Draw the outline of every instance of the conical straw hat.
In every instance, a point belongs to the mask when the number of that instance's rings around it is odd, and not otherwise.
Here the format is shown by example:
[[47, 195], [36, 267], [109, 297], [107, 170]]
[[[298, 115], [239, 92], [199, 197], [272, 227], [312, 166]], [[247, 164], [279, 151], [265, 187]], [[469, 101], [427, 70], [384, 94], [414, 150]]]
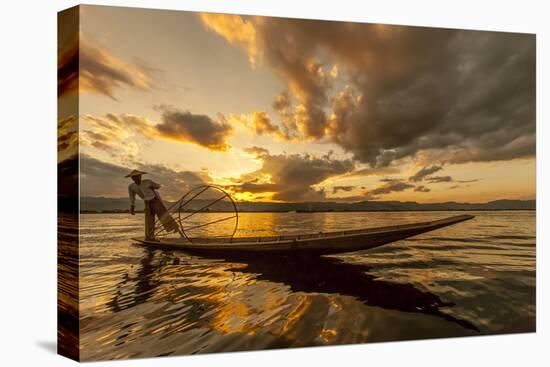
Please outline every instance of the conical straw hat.
[[145, 172], [137, 170], [133, 169], [135, 170], [133, 170], [128, 174], [124, 177], [130, 177], [137, 176], [145, 174], [147, 174], [147, 172]]

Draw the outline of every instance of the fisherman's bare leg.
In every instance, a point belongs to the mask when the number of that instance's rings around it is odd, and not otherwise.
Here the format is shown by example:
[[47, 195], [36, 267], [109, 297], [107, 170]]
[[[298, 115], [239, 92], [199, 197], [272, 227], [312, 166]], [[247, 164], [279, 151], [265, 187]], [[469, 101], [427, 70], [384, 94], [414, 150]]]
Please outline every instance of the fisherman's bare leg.
[[153, 205], [152, 201], [145, 201], [145, 239], [148, 240], [154, 240], [155, 214]]
[[158, 198], [156, 198], [151, 201], [154, 211], [159, 218], [167, 233], [168, 232], [179, 232], [182, 234], [179, 226], [167, 210], [163, 202]]

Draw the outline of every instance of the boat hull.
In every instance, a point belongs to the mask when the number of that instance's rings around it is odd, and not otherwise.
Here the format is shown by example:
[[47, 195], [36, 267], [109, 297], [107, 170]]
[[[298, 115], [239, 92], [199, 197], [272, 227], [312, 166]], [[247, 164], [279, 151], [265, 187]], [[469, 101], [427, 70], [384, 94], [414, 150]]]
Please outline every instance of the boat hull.
[[206, 239], [194, 239], [190, 242], [183, 238], [169, 239], [154, 241], [135, 239], [139, 244], [153, 248], [179, 250], [194, 254], [210, 256], [215, 255], [248, 254], [246, 255], [261, 254], [305, 253], [309, 254], [324, 255], [366, 250], [455, 224], [475, 218], [471, 215], [460, 215], [433, 221], [395, 226], [348, 231], [261, 238], [255, 238], [245, 237], [214, 241]]

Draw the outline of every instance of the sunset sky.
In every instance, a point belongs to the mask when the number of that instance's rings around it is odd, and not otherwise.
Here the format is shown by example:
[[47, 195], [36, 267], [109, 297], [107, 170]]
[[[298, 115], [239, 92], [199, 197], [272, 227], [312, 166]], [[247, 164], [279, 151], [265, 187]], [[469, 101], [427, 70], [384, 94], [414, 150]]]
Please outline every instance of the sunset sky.
[[[326, 201], [392, 200], [426, 202], [484, 202], [499, 199], [535, 199], [535, 35], [259, 17], [93, 6], [80, 6], [80, 79], [77, 85], [69, 74], [60, 85], [60, 104], [72, 102], [80, 90], [79, 117], [60, 113], [59, 126], [62, 130], [68, 120], [79, 118], [80, 140], [81, 196], [126, 197], [129, 171], [135, 167], [151, 173], [152, 178], [162, 184], [161, 194], [174, 199], [195, 185], [207, 182], [225, 186], [238, 200], [281, 201]], [[60, 70], [71, 62], [75, 43], [68, 39], [60, 44]], [[62, 149], [75, 142], [74, 137], [60, 144], [60, 159], [68, 158]]]

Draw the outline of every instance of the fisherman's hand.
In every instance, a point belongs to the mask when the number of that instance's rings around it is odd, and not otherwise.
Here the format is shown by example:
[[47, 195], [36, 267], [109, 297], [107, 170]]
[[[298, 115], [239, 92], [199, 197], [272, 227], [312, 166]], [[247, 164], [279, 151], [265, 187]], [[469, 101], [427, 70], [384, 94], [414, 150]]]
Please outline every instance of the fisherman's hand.
[[135, 211], [134, 208], [135, 210], [134, 206], [131, 206], [130, 211], [131, 215], [135, 215]]

